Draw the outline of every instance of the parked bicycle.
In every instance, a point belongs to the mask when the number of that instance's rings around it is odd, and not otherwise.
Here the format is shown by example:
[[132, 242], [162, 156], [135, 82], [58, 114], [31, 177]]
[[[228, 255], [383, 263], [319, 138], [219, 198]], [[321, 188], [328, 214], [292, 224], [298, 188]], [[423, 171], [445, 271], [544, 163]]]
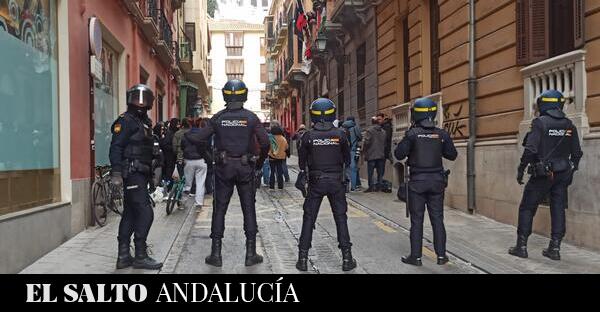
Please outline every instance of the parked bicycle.
[[117, 187], [112, 184], [110, 176], [110, 166], [97, 166], [95, 169], [96, 173], [94, 182], [92, 186], [92, 215], [96, 224], [102, 227], [105, 226], [108, 216], [110, 210], [119, 215], [122, 215], [123, 207], [123, 190], [121, 187]]
[[176, 203], [179, 208], [182, 204], [182, 200], [185, 183], [185, 177], [182, 177], [172, 182], [171, 190], [169, 193], [166, 204], [166, 209], [167, 215], [171, 214]]

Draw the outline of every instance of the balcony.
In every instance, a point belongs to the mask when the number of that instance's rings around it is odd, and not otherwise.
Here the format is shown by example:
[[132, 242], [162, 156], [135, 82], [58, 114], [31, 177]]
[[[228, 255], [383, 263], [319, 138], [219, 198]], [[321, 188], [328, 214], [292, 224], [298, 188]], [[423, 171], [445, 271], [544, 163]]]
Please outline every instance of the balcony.
[[166, 65], [172, 65], [174, 56], [173, 49], [173, 32], [170, 24], [163, 10], [159, 10], [161, 11], [157, 11], [159, 15], [159, 24], [160, 35], [158, 40], [156, 43], [156, 47], [158, 56], [161, 62]]
[[182, 8], [182, 6], [185, 1], [186, 0], [172, 0], [172, 7], [173, 11], [177, 10]]
[[184, 72], [191, 72], [193, 69], [193, 56], [191, 44], [190, 40], [186, 37], [184, 37], [184, 41], [179, 44], [179, 54], [180, 62], [179, 62]]
[[157, 0], [139, 0], [138, 3], [142, 14], [141, 18], [142, 18], [140, 26], [142, 32], [149, 42], [154, 42], [154, 38], [157, 38], [159, 35], [159, 10], [157, 4]]
[[352, 26], [356, 27], [356, 23], [360, 22], [364, 25], [366, 20], [365, 7], [369, 4], [369, 0], [336, 0], [334, 4], [333, 11], [331, 17], [331, 21], [335, 23], [341, 23], [347, 26]]
[[175, 61], [172, 65], [172, 71], [175, 76], [180, 77], [181, 77], [183, 73], [180, 64], [181, 64], [180, 51], [179, 53], [180, 46], [179, 48], [179, 43], [173, 40], [172, 45], [173, 53], [175, 56]]
[[[137, 23], [141, 24], [143, 22], [144, 16], [145, 18], [144, 12], [142, 9], [142, 2], [146, 2], [144, 1], [130, 0], [123, 0], [123, 3], [126, 7], [132, 16], [133, 16]], [[144, 3], [144, 7], [145, 9], [145, 5]]]
[[582, 50], [577, 50], [540, 62], [524, 68], [521, 70], [524, 81], [524, 115], [523, 120], [520, 125], [520, 136], [523, 136], [529, 129], [531, 121], [536, 115], [536, 101], [540, 94], [546, 90], [551, 89], [555, 89], [562, 92], [566, 99], [564, 111], [580, 131], [580, 133], [587, 134], [589, 131], [589, 124], [586, 112], [587, 88], [587, 79], [585, 59], [586, 51]]

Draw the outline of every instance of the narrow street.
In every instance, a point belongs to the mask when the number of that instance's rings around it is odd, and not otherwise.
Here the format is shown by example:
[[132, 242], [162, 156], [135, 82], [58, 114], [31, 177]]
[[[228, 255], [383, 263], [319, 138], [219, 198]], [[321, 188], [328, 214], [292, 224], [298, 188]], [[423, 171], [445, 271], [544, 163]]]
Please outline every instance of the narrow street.
[[[448, 236], [449, 265], [439, 266], [435, 263], [430, 226], [426, 220], [422, 268], [401, 264], [400, 257], [410, 252], [408, 232], [410, 222], [404, 215], [404, 204], [394, 200], [393, 194], [375, 193], [350, 193], [349, 198], [349, 224], [354, 256], [358, 262], [357, 269], [349, 273], [362, 274], [426, 274], [537, 273], [600, 273], [600, 254], [566, 244], [562, 249], [563, 260], [557, 263], [541, 256], [541, 250], [547, 245], [547, 239], [538, 235], [531, 236], [529, 247], [530, 259], [520, 259], [508, 255], [505, 250], [514, 243], [514, 227], [479, 216], [448, 209], [445, 213]], [[224, 265], [221, 269], [205, 265], [204, 259], [210, 252], [211, 198], [205, 198], [205, 207], [199, 211], [177, 210], [170, 216], [166, 215], [163, 202], [155, 208], [155, 219], [149, 238], [154, 257], [165, 263], [160, 274], [296, 274], [295, 264], [302, 219], [302, 194], [294, 188], [292, 183], [286, 183], [285, 190], [272, 190], [262, 187], [257, 193], [257, 215], [259, 227], [258, 249], [265, 259], [263, 264], [248, 268], [244, 266], [245, 239], [243, 231], [242, 214], [237, 195], [233, 196], [227, 215], [223, 254]], [[131, 269], [115, 271], [117, 218], [113, 218], [106, 227], [88, 229], [40, 259], [20, 273], [63, 273], [101, 274], [156, 273]], [[313, 239], [313, 247], [310, 252], [311, 274], [341, 274], [341, 254], [337, 246], [335, 225], [328, 202], [324, 200], [319, 215]], [[290, 170], [291, 177], [294, 182], [297, 170], [291, 163]]]

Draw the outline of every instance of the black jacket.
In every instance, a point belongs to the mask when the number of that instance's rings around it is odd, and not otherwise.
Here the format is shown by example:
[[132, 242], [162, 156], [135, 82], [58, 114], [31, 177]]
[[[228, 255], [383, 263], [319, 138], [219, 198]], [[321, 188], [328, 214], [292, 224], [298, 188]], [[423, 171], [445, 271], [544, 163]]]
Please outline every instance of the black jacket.
[[183, 137], [181, 142], [181, 146], [183, 151], [183, 156], [185, 160], [194, 160], [203, 159], [208, 162], [210, 162], [210, 155], [208, 149], [208, 142], [203, 140], [196, 142], [196, 144], [192, 143], [190, 139], [189, 140], [189, 135], [194, 135], [192, 134], [197, 133], [201, 130], [197, 128], [194, 128], [189, 131], [185, 133]]

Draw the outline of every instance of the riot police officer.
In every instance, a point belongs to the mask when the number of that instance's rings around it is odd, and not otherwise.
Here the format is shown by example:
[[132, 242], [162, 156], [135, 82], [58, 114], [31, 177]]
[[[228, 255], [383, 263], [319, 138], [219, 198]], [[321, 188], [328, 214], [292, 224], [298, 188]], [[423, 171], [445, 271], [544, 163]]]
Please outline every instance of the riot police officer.
[[[157, 140], [153, 137], [151, 121], [146, 112], [152, 108], [154, 99], [153, 91], [147, 86], [139, 84], [127, 91], [127, 111], [118, 118], [112, 125], [112, 140], [109, 155], [112, 168], [111, 173], [111, 178], [113, 185], [124, 188], [124, 211], [119, 225], [117, 270], [132, 266], [136, 268], [157, 270], [161, 268], [162, 264], [148, 256], [146, 239], [153, 221], [153, 212], [148, 191], [148, 184], [156, 185], [156, 181], [152, 181], [153, 171], [153, 162], [160, 158], [160, 151]], [[129, 251], [131, 235], [134, 234], [135, 258], [132, 258]]]
[[345, 192], [345, 172], [344, 167], [350, 165], [350, 150], [349, 143], [344, 130], [334, 127], [333, 122], [336, 118], [336, 107], [330, 99], [320, 98], [311, 103], [310, 111], [313, 128], [302, 136], [299, 152], [299, 165], [301, 170], [296, 185], [300, 187], [308, 180], [308, 190], [302, 193], [307, 194], [303, 207], [304, 211], [301, 235], [299, 241], [299, 256], [296, 266], [299, 271], [307, 271], [308, 252], [311, 247], [312, 235], [318, 213], [323, 197], [327, 196], [332, 208], [337, 230], [339, 247], [342, 251], [343, 262], [342, 267], [343, 271], [351, 271], [357, 266], [356, 261], [352, 256], [350, 237], [347, 222], [347, 204]]
[[539, 116], [532, 121], [531, 130], [527, 135], [523, 144], [525, 148], [518, 168], [517, 177], [518, 183], [522, 185], [524, 173], [526, 168], [531, 176], [525, 187], [519, 210], [516, 246], [509, 248], [509, 254], [523, 258], [527, 258], [527, 240], [532, 231], [532, 223], [538, 206], [543, 199], [550, 194], [551, 230], [551, 239], [548, 248], [543, 250], [543, 255], [553, 260], [560, 260], [560, 243], [566, 232], [565, 219], [565, 211], [567, 202], [568, 188], [572, 181], [574, 172], [578, 170], [579, 162], [583, 155], [580, 145], [577, 129], [562, 111], [565, 101], [563, 94], [555, 90], [549, 90], [542, 93], [537, 100]]
[[268, 152], [269, 142], [267, 133], [259, 119], [254, 113], [243, 108], [243, 104], [247, 101], [248, 89], [242, 81], [233, 79], [227, 82], [222, 91], [227, 107], [213, 116], [207, 126], [195, 133], [188, 133], [187, 137], [192, 143], [197, 144], [207, 140], [214, 134], [214, 141], [216, 156], [215, 178], [211, 236], [212, 241], [211, 254], [204, 260], [207, 264], [218, 267], [222, 266], [221, 250], [225, 224], [225, 216], [235, 185], [239, 195], [244, 218], [244, 229], [246, 237], [246, 249], [245, 266], [251, 266], [262, 262], [264, 258], [256, 253], [256, 243], [257, 225], [255, 207], [255, 181], [254, 176], [256, 168], [261, 168]]
[[446, 254], [446, 233], [443, 221], [444, 197], [449, 172], [443, 170], [443, 158], [454, 161], [457, 157], [457, 151], [449, 134], [444, 130], [436, 127], [434, 120], [437, 114], [437, 105], [432, 99], [418, 99], [411, 109], [412, 125], [396, 148], [395, 155], [398, 161], [408, 157], [407, 163], [410, 169], [410, 179], [408, 185], [408, 209], [410, 213], [411, 226], [410, 231], [411, 251], [410, 255], [402, 258], [402, 262], [413, 265], [421, 266], [423, 229], [424, 214], [427, 207], [433, 230], [434, 238], [434, 248], [437, 255], [437, 264], [442, 265], [446, 264], [449, 260]]

